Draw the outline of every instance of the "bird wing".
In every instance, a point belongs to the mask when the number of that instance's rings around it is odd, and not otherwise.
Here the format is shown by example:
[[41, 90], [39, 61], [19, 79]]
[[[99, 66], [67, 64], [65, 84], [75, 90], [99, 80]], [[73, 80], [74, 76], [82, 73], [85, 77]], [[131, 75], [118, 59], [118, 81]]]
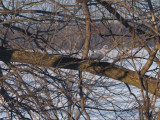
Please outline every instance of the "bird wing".
[[94, 60], [100, 60], [104, 57], [103, 52], [102, 54], [99, 50], [99, 52], [93, 53], [89, 58], [89, 59]]

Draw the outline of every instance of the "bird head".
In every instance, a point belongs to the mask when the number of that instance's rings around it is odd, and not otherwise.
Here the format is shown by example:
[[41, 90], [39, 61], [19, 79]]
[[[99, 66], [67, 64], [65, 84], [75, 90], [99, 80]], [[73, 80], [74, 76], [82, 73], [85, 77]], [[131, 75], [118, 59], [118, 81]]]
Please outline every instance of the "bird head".
[[108, 47], [109, 46], [105, 45], [101, 48], [103, 49], [107, 49]]

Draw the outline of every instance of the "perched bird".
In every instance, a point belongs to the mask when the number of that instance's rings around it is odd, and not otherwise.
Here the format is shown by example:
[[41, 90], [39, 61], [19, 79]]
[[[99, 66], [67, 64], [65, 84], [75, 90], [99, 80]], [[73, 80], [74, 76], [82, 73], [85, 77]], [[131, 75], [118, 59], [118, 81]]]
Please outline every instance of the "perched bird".
[[101, 49], [92, 54], [90, 55], [92, 56], [87, 57], [91, 60], [95, 60], [99, 61], [104, 58], [106, 51], [106, 49], [109, 47], [106, 45], [104, 45]]

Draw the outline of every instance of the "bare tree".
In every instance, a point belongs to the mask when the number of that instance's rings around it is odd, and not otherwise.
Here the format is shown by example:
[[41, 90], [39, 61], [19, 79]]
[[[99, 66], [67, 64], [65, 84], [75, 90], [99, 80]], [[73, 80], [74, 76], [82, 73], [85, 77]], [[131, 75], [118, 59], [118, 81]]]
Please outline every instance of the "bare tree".
[[[160, 6], [157, 1], [152, 1], [116, 0], [114, 1], [102, 0], [36, 0], [0, 0], [0, 24], [0, 42], [1, 40], [0, 55], [1, 64], [0, 69], [0, 110], [1, 118], [6, 118], [10, 120], [17, 119], [36, 120], [40, 119], [49, 120], [75, 120], [84, 119], [88, 120], [93, 119], [137, 119], [144, 120], [159, 119], [159, 98], [160, 94], [159, 75], [159, 69], [160, 63], [159, 59], [160, 43], [160, 18]], [[88, 56], [92, 50], [100, 49], [106, 43], [109, 48], [106, 53], [106, 57], [101, 61], [88, 60]]]

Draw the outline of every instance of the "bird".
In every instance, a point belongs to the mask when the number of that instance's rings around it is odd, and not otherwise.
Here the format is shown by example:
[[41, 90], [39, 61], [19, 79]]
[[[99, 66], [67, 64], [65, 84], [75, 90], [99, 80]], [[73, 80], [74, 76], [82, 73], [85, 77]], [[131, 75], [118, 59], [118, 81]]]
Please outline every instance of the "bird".
[[109, 47], [106, 45], [104, 45], [101, 49], [92, 54], [87, 58], [90, 60], [95, 60], [99, 61], [105, 57], [106, 49]]

